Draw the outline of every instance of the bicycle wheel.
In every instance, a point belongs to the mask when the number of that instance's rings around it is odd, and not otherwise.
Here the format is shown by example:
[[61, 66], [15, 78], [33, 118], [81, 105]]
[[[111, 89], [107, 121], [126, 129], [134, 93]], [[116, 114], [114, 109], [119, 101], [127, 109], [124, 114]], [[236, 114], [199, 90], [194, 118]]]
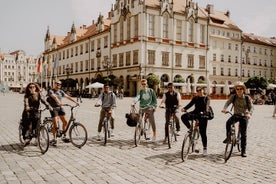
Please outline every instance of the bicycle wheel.
[[108, 134], [107, 136], [108, 132], [107, 121], [106, 118], [103, 122], [104, 136], [104, 144], [105, 146], [107, 142], [107, 138]]
[[177, 141], [176, 128], [176, 124], [175, 120], [173, 120], [171, 128], [173, 129], [171, 129], [172, 133], [172, 139], [170, 140], [174, 140], [173, 139], [176, 141]]
[[241, 152], [241, 146], [240, 148], [241, 144], [240, 140], [241, 142], [240, 137], [240, 133], [239, 131], [236, 139], [236, 143], [238, 151], [239, 152]]
[[18, 126], [19, 136], [19, 140], [22, 145], [24, 144], [23, 134], [22, 133], [23, 129], [22, 120], [20, 120], [19, 127]]
[[140, 123], [137, 123], [136, 128], [135, 126], [134, 140], [135, 146], [139, 146], [137, 145], [140, 144], [141, 135], [142, 131], [141, 133], [141, 127]]
[[77, 147], [80, 148], [86, 144], [88, 135], [87, 136], [87, 131], [85, 127], [80, 123], [72, 123], [74, 124], [70, 127], [69, 132], [69, 137], [72, 144]]
[[224, 159], [226, 163], [227, 161], [230, 157], [231, 156], [234, 144], [234, 142], [233, 137], [229, 135], [228, 137], [232, 137], [230, 139], [232, 140], [228, 141], [227, 141], [224, 154]]
[[44, 118], [43, 124], [46, 128], [49, 134], [49, 140], [52, 140], [54, 137], [52, 132], [53, 128], [53, 125], [52, 120], [47, 119], [46, 121]]
[[167, 138], [166, 136], [167, 140], [169, 149], [171, 148], [171, 143], [173, 134], [172, 129], [172, 125], [170, 121], [167, 125], [168, 126], [166, 130], [167, 130], [167, 134], [166, 132]]
[[40, 149], [42, 154], [46, 153], [49, 147], [49, 136], [47, 128], [44, 126], [40, 126], [38, 130], [39, 130], [38, 133], [37, 140], [38, 138], [38, 145]]
[[191, 140], [189, 133], [187, 133], [184, 138], [183, 140], [182, 147], [181, 155], [182, 161], [185, 161], [187, 158], [190, 150]]
[[192, 152], [195, 152], [198, 139], [199, 139], [199, 132], [198, 128], [196, 128], [193, 130], [192, 139], [193, 139], [192, 144]]

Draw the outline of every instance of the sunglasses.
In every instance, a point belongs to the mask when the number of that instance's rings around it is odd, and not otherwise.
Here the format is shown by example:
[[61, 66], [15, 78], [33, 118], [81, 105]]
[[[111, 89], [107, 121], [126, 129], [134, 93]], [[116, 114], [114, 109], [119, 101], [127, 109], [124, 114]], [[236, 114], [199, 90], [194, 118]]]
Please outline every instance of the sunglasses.
[[243, 88], [236, 88], [237, 91], [243, 90]]
[[56, 85], [61, 86], [61, 83], [56, 83]]
[[147, 84], [143, 83], [141, 85], [145, 86]]
[[202, 91], [202, 89], [198, 89], [195, 91], [200, 92]]
[[29, 89], [36, 88], [35, 86], [29, 86]]

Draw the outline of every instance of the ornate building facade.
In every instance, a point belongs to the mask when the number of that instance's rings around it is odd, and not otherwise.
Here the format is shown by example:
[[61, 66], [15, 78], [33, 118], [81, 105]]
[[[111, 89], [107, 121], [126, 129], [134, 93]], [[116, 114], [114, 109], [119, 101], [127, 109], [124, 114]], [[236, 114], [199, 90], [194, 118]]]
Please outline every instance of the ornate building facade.
[[237, 80], [245, 81], [250, 77], [257, 75], [268, 78], [275, 78], [276, 72], [276, 47], [275, 39], [262, 38], [257, 36], [243, 33], [241, 29], [231, 21], [230, 12], [223, 12], [215, 11], [213, 5], [208, 5], [204, 8], [199, 7], [193, 0], [116, 0], [106, 19], [101, 15], [89, 26], [84, 25], [77, 29], [73, 23], [70, 33], [65, 36], [55, 36], [50, 34], [49, 27], [45, 37], [44, 65], [43, 80], [47, 85], [51, 85], [53, 80], [73, 78], [83, 90], [94, 78], [113, 74], [130, 96], [135, 95], [138, 88], [140, 78], [153, 73], [160, 78], [162, 88], [164, 83], [181, 79], [192, 85], [190, 90], [194, 90], [197, 84], [209, 84], [213, 85], [211, 93], [222, 93], [222, 85], [226, 83], [231, 84]]

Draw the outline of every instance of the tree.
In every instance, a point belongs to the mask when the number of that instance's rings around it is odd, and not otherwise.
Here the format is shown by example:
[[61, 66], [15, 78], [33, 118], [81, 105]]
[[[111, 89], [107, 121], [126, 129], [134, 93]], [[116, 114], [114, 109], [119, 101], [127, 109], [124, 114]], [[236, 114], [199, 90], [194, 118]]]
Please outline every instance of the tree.
[[257, 76], [249, 78], [247, 82], [245, 82], [245, 86], [248, 88], [252, 88], [259, 89], [257, 88], [266, 89], [268, 85], [268, 81], [264, 78], [262, 77]]
[[147, 81], [148, 85], [150, 88], [154, 88], [154, 86], [158, 85], [160, 82], [159, 77], [158, 79], [158, 75], [157, 77], [156, 75], [151, 73], [151, 75], [150, 73], [147, 77]]

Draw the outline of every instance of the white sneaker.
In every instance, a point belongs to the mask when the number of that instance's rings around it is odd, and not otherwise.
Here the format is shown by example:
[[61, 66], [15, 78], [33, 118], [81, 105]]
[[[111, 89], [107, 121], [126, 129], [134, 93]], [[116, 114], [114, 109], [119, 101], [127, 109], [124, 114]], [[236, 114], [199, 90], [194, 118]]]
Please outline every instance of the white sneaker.
[[156, 142], [156, 137], [154, 136], [153, 135], [152, 140], [153, 143]]
[[34, 138], [33, 145], [36, 146], [38, 145], [38, 141], [37, 138]]
[[101, 141], [101, 137], [98, 133], [97, 137], [97, 141]]
[[207, 148], [203, 149], [203, 156], [207, 156], [207, 149], [205, 149]]
[[180, 136], [180, 131], [176, 131], [176, 136]]
[[113, 129], [111, 129], [110, 132], [110, 136], [113, 137], [114, 137]]

